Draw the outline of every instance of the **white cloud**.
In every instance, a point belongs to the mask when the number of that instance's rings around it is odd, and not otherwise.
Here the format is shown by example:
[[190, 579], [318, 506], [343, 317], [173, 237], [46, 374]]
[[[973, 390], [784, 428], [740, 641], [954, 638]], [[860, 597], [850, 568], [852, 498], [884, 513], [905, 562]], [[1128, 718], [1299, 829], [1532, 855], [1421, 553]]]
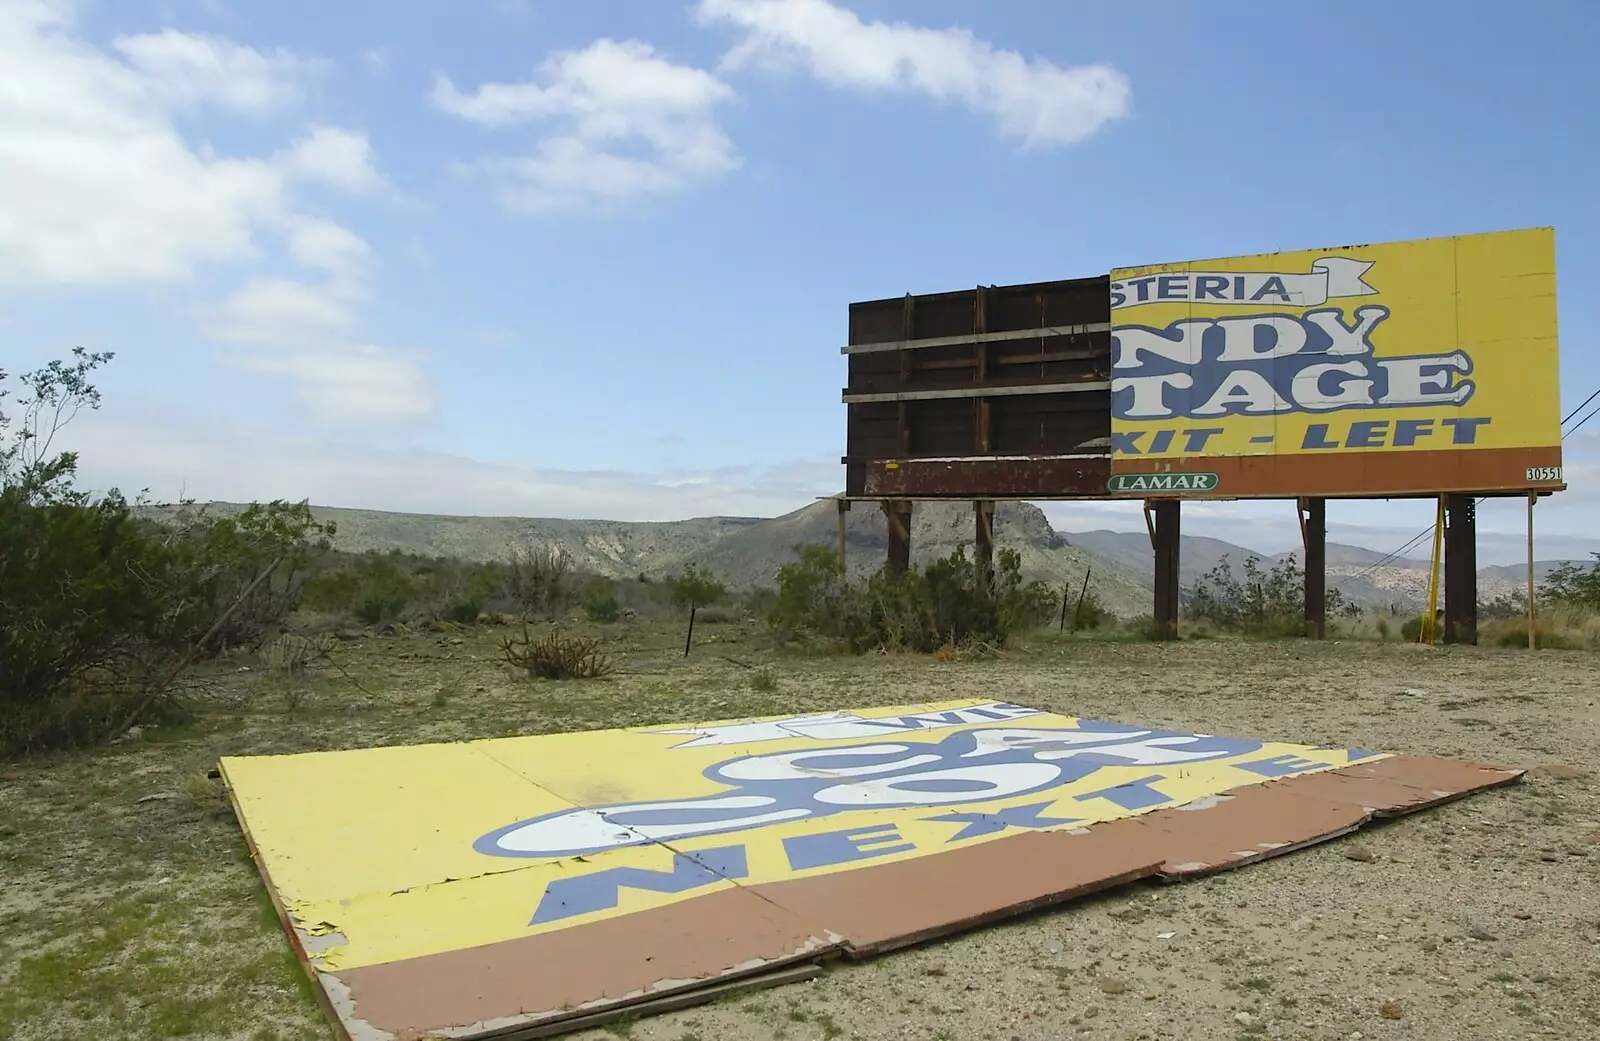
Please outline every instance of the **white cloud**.
[[371, 250], [365, 240], [341, 225], [319, 217], [297, 216], [288, 225], [288, 245], [291, 256], [299, 265], [343, 275], [354, 275], [363, 269], [370, 260]]
[[351, 423], [372, 420], [384, 421], [425, 416], [434, 410], [437, 401], [431, 384], [417, 362], [395, 352], [371, 345], [332, 344], [297, 350], [245, 355], [239, 363], [249, 371], [290, 378], [306, 407], [325, 421]]
[[1060, 147], [1080, 141], [1131, 110], [1131, 89], [1126, 76], [1105, 63], [1065, 67], [997, 48], [963, 28], [927, 29], [900, 22], [865, 22], [855, 13], [827, 0], [699, 0], [694, 12], [703, 24], [734, 26], [743, 36], [724, 58], [724, 68], [732, 70], [754, 65], [775, 69], [797, 66], [830, 86], [870, 91], [918, 92], [943, 103], [957, 103], [991, 118], [1002, 135], [1031, 147]]
[[211, 104], [240, 113], [261, 115], [292, 106], [304, 98], [304, 82], [321, 67], [280, 48], [264, 52], [210, 35], [185, 33], [169, 29], [158, 33], [119, 37], [111, 44], [141, 76], [146, 92], [162, 103], [185, 108]]
[[367, 134], [326, 126], [315, 126], [309, 135], [295, 142], [293, 146], [278, 157], [281, 167], [291, 175], [318, 182], [355, 195], [366, 194], [386, 186], [375, 165], [372, 149]]
[[775, 516], [809, 504], [818, 495], [836, 491], [841, 467], [820, 460], [699, 474], [705, 480], [686, 482], [645, 473], [564, 471], [507, 463], [491, 463], [438, 451], [377, 449], [308, 438], [275, 436], [259, 429], [187, 427], [162, 417], [138, 417], [109, 405], [105, 412], [83, 414], [64, 433], [63, 446], [80, 452], [84, 487], [149, 488], [153, 497], [172, 499], [183, 489], [197, 498], [236, 501], [308, 498], [317, 505], [449, 514], [659, 520], [715, 515]]
[[336, 418], [412, 417], [432, 407], [432, 393], [414, 360], [362, 343], [358, 311], [366, 297], [372, 250], [359, 235], [332, 220], [306, 212], [308, 189], [321, 187], [359, 196], [387, 190], [365, 133], [317, 124], [273, 155], [229, 157], [189, 144], [174, 120], [203, 105], [247, 115], [267, 115], [297, 105], [319, 64], [282, 50], [262, 51], [221, 38], [168, 30], [118, 38], [104, 51], [73, 36], [73, 4], [57, 0], [0, 0], [0, 285], [85, 287], [186, 280], [205, 267], [267, 259], [278, 245], [296, 265], [324, 275], [322, 284], [257, 274], [221, 303], [197, 309], [202, 330], [234, 345], [224, 361], [289, 380], [312, 411]]
[[544, 212], [620, 203], [637, 197], [670, 194], [722, 176], [741, 164], [734, 145], [716, 122], [716, 108], [734, 97], [730, 88], [708, 71], [668, 61], [643, 42], [601, 39], [582, 50], [555, 54], [542, 65], [540, 81], [484, 84], [468, 94], [443, 75], [437, 78], [431, 99], [438, 109], [491, 129], [552, 120], [560, 128], [540, 139], [531, 155], [490, 159], [477, 166], [495, 180], [499, 200], [509, 209], [522, 212]]
[[306, 64], [276, 52], [268, 54], [208, 37], [189, 37], [172, 31], [120, 39], [116, 45], [131, 58], [124, 62], [71, 36], [71, 4], [41, 0], [3, 0], [0, 4], [0, 229], [0, 284], [27, 286], [46, 284], [95, 285], [187, 279], [201, 266], [261, 256], [261, 234], [280, 231], [296, 212], [295, 191], [308, 179], [361, 190], [374, 178], [364, 136], [322, 127], [277, 157], [230, 157], [191, 147], [172, 121], [183, 107], [209, 102], [237, 110], [263, 110], [295, 96]]
[[276, 346], [300, 346], [323, 343], [349, 336], [355, 325], [353, 289], [331, 285], [315, 285], [286, 279], [259, 277], [247, 282], [245, 286], [203, 315], [203, 327], [214, 338], [237, 343]]

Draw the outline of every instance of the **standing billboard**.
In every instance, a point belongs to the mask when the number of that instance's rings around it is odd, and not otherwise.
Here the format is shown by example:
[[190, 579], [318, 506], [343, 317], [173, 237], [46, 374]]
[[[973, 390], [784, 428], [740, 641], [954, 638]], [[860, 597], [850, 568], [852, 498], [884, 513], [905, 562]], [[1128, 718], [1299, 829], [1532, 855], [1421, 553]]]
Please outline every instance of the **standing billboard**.
[[1553, 490], [1562, 488], [1553, 228], [1533, 229], [1123, 268], [1111, 272], [1111, 475], [1107, 489], [1113, 495], [1240, 498]]

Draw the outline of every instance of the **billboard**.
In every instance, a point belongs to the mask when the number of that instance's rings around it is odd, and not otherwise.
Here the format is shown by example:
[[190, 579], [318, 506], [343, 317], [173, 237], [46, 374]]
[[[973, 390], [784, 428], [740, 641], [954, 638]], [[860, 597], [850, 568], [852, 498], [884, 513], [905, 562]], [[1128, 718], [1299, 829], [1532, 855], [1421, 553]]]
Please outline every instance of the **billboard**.
[[1111, 275], [1111, 475], [1106, 490], [1113, 495], [1229, 498], [1465, 492], [1562, 488], [1553, 228], [1534, 229], [1114, 269]]

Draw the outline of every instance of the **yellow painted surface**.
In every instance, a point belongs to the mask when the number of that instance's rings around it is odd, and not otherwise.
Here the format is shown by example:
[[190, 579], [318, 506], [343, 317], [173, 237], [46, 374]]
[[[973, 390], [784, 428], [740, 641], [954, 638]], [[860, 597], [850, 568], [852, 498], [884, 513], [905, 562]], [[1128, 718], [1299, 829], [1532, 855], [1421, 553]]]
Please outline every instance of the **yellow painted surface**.
[[[1560, 444], [1554, 233], [1549, 227], [1514, 231], [1125, 268], [1113, 270], [1113, 430], [1119, 434], [1118, 458], [1205, 457], [1545, 447]], [[1176, 347], [1198, 337], [1198, 354], [1175, 359], [1151, 349], [1158, 335]], [[1323, 332], [1335, 320], [1355, 334], [1337, 343]], [[1474, 420], [1469, 444], [1449, 419]], [[1250, 328], [1251, 319], [1272, 320], [1279, 333]], [[1349, 371], [1309, 370], [1318, 365], [1342, 365]], [[1216, 430], [1200, 439], [1184, 432]]]
[[564, 929], [732, 888], [869, 867], [1040, 829], [1078, 828], [1269, 780], [1276, 774], [1332, 769], [1352, 762], [1352, 752], [1098, 724], [1009, 705], [973, 700], [846, 713], [281, 756], [224, 758], [223, 773], [272, 883], [298, 926], [322, 940], [316, 963], [326, 970], [369, 965]]

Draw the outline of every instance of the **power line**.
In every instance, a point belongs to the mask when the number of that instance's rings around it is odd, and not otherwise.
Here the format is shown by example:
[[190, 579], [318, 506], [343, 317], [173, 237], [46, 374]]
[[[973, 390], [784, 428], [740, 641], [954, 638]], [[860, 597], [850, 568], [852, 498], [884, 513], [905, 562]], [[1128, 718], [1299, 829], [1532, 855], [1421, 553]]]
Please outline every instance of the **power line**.
[[1570, 419], [1598, 397], [1600, 397], [1600, 388], [1597, 388], [1593, 393], [1575, 408], [1560, 422], [1563, 427]]
[[[1580, 421], [1563, 434], [1563, 440], [1579, 429], [1598, 414], [1600, 414], [1600, 405], [1593, 409]], [[1596, 391], [1596, 395], [1591, 395], [1591, 399], [1596, 396], [1600, 396], [1600, 391]]]
[[[1360, 572], [1341, 581], [1353, 581], [1364, 577], [1385, 564], [1399, 556], [1433, 532], [1433, 526], [1430, 525], [1400, 547], [1387, 554]], [[1560, 440], [1564, 441], [1600, 413], [1600, 406], [1596, 406], [1576, 424], [1562, 433]], [[1587, 398], [1561, 421], [1562, 427], [1591, 402], [1600, 397], [1600, 388], [1596, 388]], [[1487, 496], [1476, 498], [1474, 505], [1481, 503], [1486, 500]], [[1333, 585], [1337, 587], [1336, 581]]]

